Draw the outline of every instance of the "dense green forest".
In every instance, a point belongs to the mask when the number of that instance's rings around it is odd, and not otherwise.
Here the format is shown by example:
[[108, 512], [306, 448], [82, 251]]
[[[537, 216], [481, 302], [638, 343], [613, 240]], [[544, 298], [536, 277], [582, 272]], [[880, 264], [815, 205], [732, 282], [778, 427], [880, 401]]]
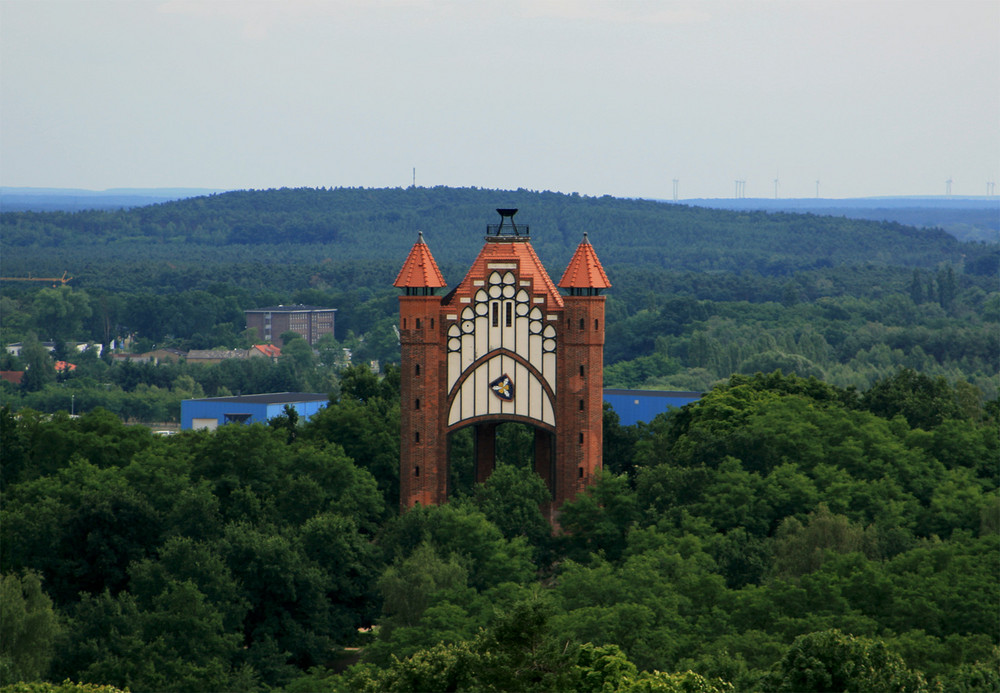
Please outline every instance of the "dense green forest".
[[[0, 342], [24, 342], [20, 357], [2, 355], [0, 370], [27, 370], [20, 386], [0, 381], [0, 598], [0, 685], [4, 691], [351, 691], [506, 690], [655, 691], [999, 691], [1000, 519], [997, 394], [1000, 315], [997, 244], [963, 243], [938, 230], [810, 215], [730, 212], [651, 202], [533, 192], [412, 188], [243, 191], [122, 211], [0, 214], [3, 276], [74, 276], [68, 286], [6, 281], [0, 284]], [[707, 393], [695, 404], [636, 426], [621, 426], [613, 411], [605, 410], [605, 474], [588, 492], [563, 507], [555, 535], [538, 510], [547, 489], [530, 470], [531, 429], [501, 425], [497, 469], [486, 485], [473, 484], [468, 430], [451, 437], [451, 503], [398, 514], [399, 406], [396, 273], [421, 229], [449, 284], [458, 282], [477, 253], [494, 207], [514, 207], [555, 280], [586, 230], [613, 283], [607, 302], [606, 386], [694, 389]], [[288, 341], [281, 357], [219, 363], [129, 363], [71, 350], [75, 341], [130, 348], [244, 348], [258, 340], [244, 329], [243, 309], [290, 302], [336, 307], [337, 333], [311, 349], [300, 339]], [[181, 398], [284, 390], [328, 391], [331, 405], [305, 423], [291, 411], [267, 424], [163, 436], [122, 421], [176, 421]], [[72, 360], [76, 370], [56, 372], [54, 358]]]
[[331, 691], [544, 690], [605, 691], [991, 691], [997, 689], [1000, 522], [997, 406], [982, 406], [942, 380], [905, 370], [861, 394], [797, 376], [734, 376], [694, 404], [641, 426], [623, 427], [606, 411], [605, 474], [590, 491], [562, 508], [560, 534], [553, 535], [538, 508], [546, 490], [526, 459], [531, 439], [520, 425], [502, 426], [498, 468], [486, 485], [472, 485], [459, 467], [450, 504], [398, 513], [398, 375], [392, 368], [382, 379], [357, 365], [342, 373], [340, 398], [306, 424], [283, 416], [269, 423], [160, 437], [100, 409], [78, 418], [1, 410], [4, 502], [0, 532], [4, 609], [0, 672], [3, 682], [66, 679], [144, 691], [237, 690]]
[[[0, 340], [6, 343], [30, 339], [127, 344], [130, 349], [244, 347], [255, 340], [245, 332], [243, 310], [285, 302], [337, 307], [337, 340], [322, 345], [312, 364], [305, 356], [268, 374], [240, 375], [225, 369], [193, 369], [136, 375], [106, 361], [57, 381], [55, 373], [29, 379], [29, 387], [4, 391], [8, 403], [53, 412], [78, 395], [83, 407], [100, 405], [130, 418], [175, 417], [181, 399], [194, 391], [189, 375], [206, 395], [257, 391], [276, 382], [326, 391], [337, 351], [346, 347], [362, 361], [397, 362], [395, 274], [421, 229], [448, 281], [457, 284], [477, 253], [495, 206], [520, 206], [519, 222], [530, 226], [533, 245], [556, 280], [586, 230], [613, 281], [607, 308], [606, 386], [703, 390], [734, 373], [781, 370], [862, 389], [903, 367], [977, 387], [986, 399], [996, 398], [1000, 344], [999, 246], [959, 242], [940, 230], [813, 215], [723, 211], [652, 202], [525, 191], [413, 188], [409, 189], [276, 190], [235, 192], [121, 211], [0, 214], [4, 276], [74, 276], [69, 285], [56, 288], [33, 282], [4, 282], [0, 288]], [[3, 369], [22, 369], [26, 362], [4, 357]]]
[[802, 198], [794, 199], [702, 199], [686, 200], [687, 204], [717, 209], [804, 213], [878, 221], [890, 220], [913, 227], [940, 228], [962, 241], [980, 241], [996, 243], [1000, 238], [1000, 199], [993, 197], [908, 196], [904, 197], [861, 198], [835, 200]]

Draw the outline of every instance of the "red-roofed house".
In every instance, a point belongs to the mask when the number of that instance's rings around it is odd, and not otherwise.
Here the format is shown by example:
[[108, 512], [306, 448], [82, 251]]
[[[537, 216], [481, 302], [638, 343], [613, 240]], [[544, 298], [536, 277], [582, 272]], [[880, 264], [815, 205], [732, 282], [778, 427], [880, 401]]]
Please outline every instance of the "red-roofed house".
[[281, 354], [281, 349], [272, 344], [256, 344], [249, 351], [249, 356], [264, 356], [276, 361]]
[[0, 380], [6, 381], [16, 386], [20, 386], [22, 380], [25, 373], [25, 371], [15, 371], [5, 370], [0, 372]]

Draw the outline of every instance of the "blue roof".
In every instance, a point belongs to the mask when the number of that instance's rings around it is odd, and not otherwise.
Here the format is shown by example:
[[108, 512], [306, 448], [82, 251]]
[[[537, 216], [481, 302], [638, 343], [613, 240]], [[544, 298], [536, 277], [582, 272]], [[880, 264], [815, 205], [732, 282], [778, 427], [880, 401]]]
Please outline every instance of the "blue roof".
[[328, 404], [328, 395], [324, 393], [283, 392], [237, 396], [181, 400], [181, 429], [188, 430], [197, 427], [207, 427], [211, 428], [233, 422], [244, 423], [266, 422], [276, 416], [282, 415], [285, 406], [290, 406], [304, 419], [308, 419]]
[[649, 422], [656, 416], [673, 408], [679, 408], [698, 400], [702, 396], [702, 392], [688, 391], [671, 391], [604, 388], [604, 402], [608, 402], [618, 415], [622, 425], [634, 425], [640, 421]]
[[329, 399], [329, 395], [325, 393], [283, 392], [279, 393], [270, 393], [196, 399], [186, 401], [200, 401], [257, 404], [278, 404], [319, 401], [325, 401]]

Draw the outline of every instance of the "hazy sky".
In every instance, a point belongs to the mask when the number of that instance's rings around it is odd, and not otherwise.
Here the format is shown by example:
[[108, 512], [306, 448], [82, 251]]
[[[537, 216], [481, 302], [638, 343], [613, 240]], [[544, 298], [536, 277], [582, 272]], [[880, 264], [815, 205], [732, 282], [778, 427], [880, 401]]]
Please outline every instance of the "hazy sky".
[[680, 197], [733, 197], [735, 179], [744, 179], [746, 197], [773, 197], [776, 176], [781, 197], [814, 197], [818, 179], [822, 197], [943, 194], [949, 177], [954, 195], [984, 195], [987, 181], [1000, 179], [1000, 2], [993, 0], [658, 2], [569, 0], [350, 0], [257, 2], [242, 0], [94, 1], [0, 0], [0, 185], [80, 188], [151, 187], [263, 188], [287, 186], [409, 186], [415, 166], [417, 185], [471, 186], [670, 198], [677, 178]]

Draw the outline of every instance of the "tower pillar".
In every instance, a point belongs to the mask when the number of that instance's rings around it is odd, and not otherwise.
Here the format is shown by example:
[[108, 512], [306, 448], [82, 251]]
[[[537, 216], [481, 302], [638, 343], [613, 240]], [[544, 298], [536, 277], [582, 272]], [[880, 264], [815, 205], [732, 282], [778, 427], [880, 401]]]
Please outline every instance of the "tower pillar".
[[492, 422], [474, 425], [475, 435], [475, 483], [485, 483], [495, 467], [496, 453], [496, 436], [497, 424]]

